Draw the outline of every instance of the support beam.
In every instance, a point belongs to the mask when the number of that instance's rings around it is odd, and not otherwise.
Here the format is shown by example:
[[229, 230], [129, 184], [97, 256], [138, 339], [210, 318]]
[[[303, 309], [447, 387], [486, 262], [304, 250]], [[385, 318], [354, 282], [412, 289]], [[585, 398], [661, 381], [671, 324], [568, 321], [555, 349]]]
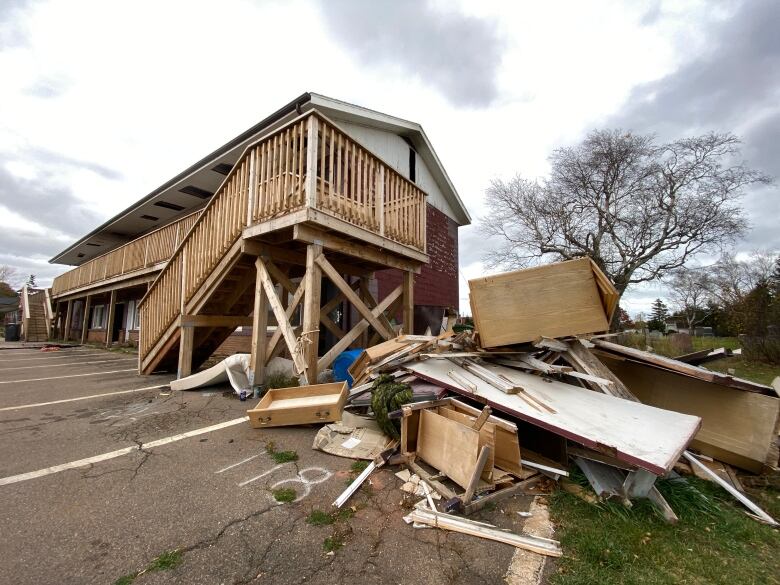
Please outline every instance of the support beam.
[[306, 384], [308, 380], [305, 361], [303, 357], [296, 352], [296, 338], [285, 311], [282, 306], [276, 293], [273, 281], [267, 271], [262, 257], [258, 257], [255, 263], [259, 278], [261, 279], [267, 297], [277, 321], [277, 327], [281, 330], [297, 370], [304, 373]]
[[[293, 297], [285, 311], [285, 316], [288, 323], [289, 320], [295, 312], [303, 297], [304, 291], [304, 285], [299, 285]], [[275, 356], [278, 343], [282, 336], [282, 328], [278, 326], [275, 332], [274, 332], [266, 349], [266, 364]]]
[[622, 491], [628, 499], [634, 498], [647, 497], [654, 484], [658, 476], [642, 468], [629, 472], [623, 484]]
[[265, 383], [265, 373], [267, 338], [268, 310], [268, 298], [266, 294], [261, 275], [258, 269], [256, 277], [254, 304], [252, 326], [252, 338], [250, 364], [250, 384], [252, 387], [259, 386]]
[[403, 330], [406, 335], [414, 335], [414, 296], [413, 292], [414, 282], [414, 273], [410, 271], [405, 271], [403, 275], [404, 280], [403, 283], [404, 288], [403, 295]]
[[318, 244], [309, 244], [307, 248], [306, 269], [304, 277], [305, 298], [303, 314], [303, 328], [302, 337], [308, 338], [309, 343], [305, 343], [306, 353], [306, 369], [307, 379], [312, 383], [316, 383], [318, 370], [318, 356], [321, 292], [321, 281], [322, 277], [321, 266], [318, 261], [322, 257], [322, 246]]
[[227, 327], [235, 329], [236, 327], [253, 325], [253, 321], [251, 317], [228, 315], [192, 315], [186, 314], [180, 316], [180, 325], [194, 327]]
[[115, 311], [117, 291], [113, 289], [110, 294], [106, 330], [106, 347], [110, 347], [113, 342], [113, 332], [115, 316]]
[[316, 259], [317, 264], [322, 268], [322, 270], [334, 284], [344, 294], [346, 298], [361, 314], [364, 318], [368, 320], [372, 327], [386, 339], [390, 339], [395, 337], [395, 332], [387, 329], [375, 315], [371, 311], [327, 260], [321, 253]]
[[84, 302], [84, 307], [82, 323], [81, 340], [81, 344], [85, 344], [87, 340], [88, 331], [89, 327], [89, 317], [91, 305], [91, 295], [87, 295]]
[[[339, 354], [347, 349], [355, 339], [357, 339], [369, 326], [369, 322], [364, 318], [324, 355], [318, 362], [318, 370], [321, 371], [328, 367]], [[402, 294], [402, 285], [399, 285], [396, 289], [387, 296], [378, 306], [373, 309], [372, 313], [376, 316], [382, 313], [398, 299]]]
[[194, 327], [190, 326], [182, 326], [180, 329], [179, 353], [177, 380], [188, 376], [192, 373], [192, 364], [194, 337]]
[[62, 337], [65, 341], [69, 340], [71, 331], [72, 319], [73, 304], [73, 300], [69, 299], [67, 302], [66, 311], [65, 321], [62, 333]]

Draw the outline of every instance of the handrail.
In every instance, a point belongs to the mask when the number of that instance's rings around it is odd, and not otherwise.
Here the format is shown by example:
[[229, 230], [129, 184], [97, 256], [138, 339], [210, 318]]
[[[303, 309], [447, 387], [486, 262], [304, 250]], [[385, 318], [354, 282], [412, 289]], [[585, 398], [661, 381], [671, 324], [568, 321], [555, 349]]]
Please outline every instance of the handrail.
[[210, 200], [139, 303], [141, 318], [139, 350], [141, 364], [187, 306], [226, 253], [237, 241], [246, 227], [308, 207], [313, 208], [418, 250], [425, 251], [425, 192], [318, 112], [312, 110], [263, 135], [247, 147]]
[[194, 223], [201, 211], [198, 210], [101, 255], [55, 278], [51, 286], [52, 295], [56, 296], [121, 275], [128, 275], [168, 260], [175, 249]]

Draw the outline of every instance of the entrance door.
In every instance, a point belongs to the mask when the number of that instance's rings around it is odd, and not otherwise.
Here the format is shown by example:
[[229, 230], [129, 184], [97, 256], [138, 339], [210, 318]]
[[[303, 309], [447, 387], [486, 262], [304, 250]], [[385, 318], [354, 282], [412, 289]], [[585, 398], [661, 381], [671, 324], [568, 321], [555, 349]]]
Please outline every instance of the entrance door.
[[123, 328], [124, 320], [125, 308], [125, 304], [117, 304], [115, 307], [115, 311], [114, 320], [112, 326], [112, 337], [111, 337], [114, 342], [119, 341], [119, 335]]

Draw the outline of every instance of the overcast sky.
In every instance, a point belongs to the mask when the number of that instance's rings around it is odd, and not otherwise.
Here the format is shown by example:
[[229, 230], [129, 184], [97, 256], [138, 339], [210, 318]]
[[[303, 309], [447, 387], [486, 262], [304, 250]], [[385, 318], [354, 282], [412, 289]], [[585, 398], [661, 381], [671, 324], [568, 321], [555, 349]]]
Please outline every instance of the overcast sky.
[[[623, 127], [672, 139], [712, 130], [735, 132], [744, 139], [744, 154], [750, 164], [780, 178], [780, 1], [696, 2], [578, 0], [537, 2], [373, 0], [272, 1], [226, 0], [218, 1], [0, 0], [0, 262], [37, 275], [42, 285], [67, 268], [47, 264], [50, 256], [304, 91], [313, 91], [422, 123], [475, 221], [482, 215], [484, 192], [491, 178], [540, 177], [548, 171], [547, 155], [556, 147], [575, 143], [594, 127]], [[754, 229], [736, 251], [780, 248], [780, 199], [776, 186], [750, 192], [743, 202]], [[480, 257], [487, 245], [474, 226], [461, 229], [461, 309], [468, 307], [465, 280], [483, 273]], [[624, 303], [632, 313], [647, 307], [659, 290], [650, 287], [629, 293]]]

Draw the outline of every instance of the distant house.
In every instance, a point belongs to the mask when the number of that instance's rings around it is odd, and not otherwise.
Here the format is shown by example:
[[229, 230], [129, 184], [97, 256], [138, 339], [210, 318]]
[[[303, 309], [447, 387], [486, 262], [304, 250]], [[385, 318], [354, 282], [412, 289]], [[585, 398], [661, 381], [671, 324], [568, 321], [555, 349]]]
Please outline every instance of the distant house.
[[713, 336], [713, 327], [697, 326], [695, 327], [693, 332], [689, 329], [687, 322], [684, 318], [671, 316], [665, 320], [666, 332], [667, 334], [676, 333], [682, 333], [691, 335], [697, 337], [706, 337]]

